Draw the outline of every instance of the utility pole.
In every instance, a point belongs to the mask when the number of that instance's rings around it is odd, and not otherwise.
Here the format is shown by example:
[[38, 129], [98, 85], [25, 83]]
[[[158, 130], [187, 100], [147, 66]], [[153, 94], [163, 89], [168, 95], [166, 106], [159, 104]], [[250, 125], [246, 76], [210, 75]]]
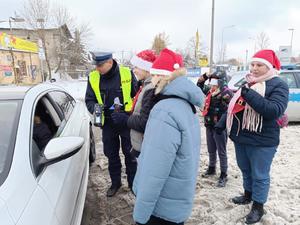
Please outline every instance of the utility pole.
[[247, 60], [248, 62], [248, 49], [246, 49], [246, 53], [245, 64], [245, 69], [247, 66], [247, 62], [248, 64]]
[[214, 42], [213, 44], [214, 40], [214, 18], [215, 4], [215, 0], [212, 0], [212, 10], [211, 25], [211, 36], [210, 51], [210, 62], [209, 60], [210, 66], [210, 73], [212, 72], [213, 62], [213, 52]]
[[292, 53], [292, 48], [293, 36], [294, 28], [291, 28], [287, 30], [291, 31], [291, 39], [290, 43], [291, 51]]

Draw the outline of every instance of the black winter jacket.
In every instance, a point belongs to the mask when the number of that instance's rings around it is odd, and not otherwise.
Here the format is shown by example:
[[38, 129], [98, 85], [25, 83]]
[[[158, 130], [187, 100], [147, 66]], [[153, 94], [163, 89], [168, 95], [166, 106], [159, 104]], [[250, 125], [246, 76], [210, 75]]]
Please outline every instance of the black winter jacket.
[[[220, 93], [217, 94], [211, 97], [211, 100], [209, 109], [207, 114], [204, 118], [204, 123], [206, 127], [215, 127], [215, 126], [225, 112], [227, 112], [228, 105], [233, 95], [233, 93], [227, 86], [223, 86], [221, 87], [220, 88]], [[205, 85], [205, 81], [209, 78], [205, 75], [203, 75], [205, 80], [202, 82], [198, 82], [196, 86], [200, 87], [205, 95], [208, 95], [210, 88], [209, 86]]]
[[[109, 109], [113, 104], [116, 97], [119, 97], [121, 104], [123, 104], [122, 110], [124, 110], [124, 103], [121, 84], [121, 80], [120, 76], [119, 67], [116, 61], [114, 59], [113, 65], [111, 69], [108, 73], [101, 75], [100, 80], [100, 89], [102, 100], [104, 105], [104, 109], [105, 121], [110, 123], [111, 119], [111, 114], [113, 111]], [[87, 83], [87, 87], [86, 91], [85, 100], [86, 105], [90, 113], [93, 114], [94, 110], [94, 106], [97, 101], [96, 97], [92, 88], [89, 81]], [[137, 81], [133, 73], [132, 74], [131, 96], [132, 98], [135, 96], [137, 87]]]
[[144, 93], [142, 101], [142, 105], [140, 113], [140, 115], [131, 115], [128, 120], [127, 122], [127, 126], [131, 129], [144, 133], [146, 125], [150, 112], [154, 105], [155, 104], [153, 100], [154, 96], [154, 93], [155, 89], [149, 89]]
[[[257, 146], [270, 147], [279, 146], [280, 127], [277, 123], [277, 119], [283, 115], [287, 107], [289, 96], [289, 90], [287, 84], [283, 80], [278, 77], [273, 78], [273, 79], [266, 81], [266, 90], [265, 97], [263, 97], [255, 91], [251, 89], [245, 94], [243, 96], [246, 102], [258, 113], [263, 116], [262, 132], [258, 133], [252, 132], [245, 130], [240, 129], [238, 134], [238, 122], [236, 118], [233, 119], [233, 123], [230, 135], [230, 138], [235, 142], [242, 144], [247, 144]], [[237, 114], [237, 116], [241, 122], [242, 121], [243, 115], [243, 111]]]

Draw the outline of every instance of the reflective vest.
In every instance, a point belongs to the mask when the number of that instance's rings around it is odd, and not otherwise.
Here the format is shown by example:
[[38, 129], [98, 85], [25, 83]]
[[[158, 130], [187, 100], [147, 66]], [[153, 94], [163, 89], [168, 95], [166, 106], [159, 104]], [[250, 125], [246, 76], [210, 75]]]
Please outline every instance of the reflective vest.
[[[123, 99], [123, 103], [125, 106], [125, 110], [126, 112], [130, 112], [133, 104], [133, 101], [131, 97], [131, 84], [132, 78], [130, 69], [127, 67], [120, 66], [119, 68], [120, 72], [121, 83]], [[101, 97], [100, 88], [100, 73], [95, 70], [90, 73], [89, 77], [89, 81], [92, 88], [95, 94], [97, 100], [100, 105], [104, 105]]]

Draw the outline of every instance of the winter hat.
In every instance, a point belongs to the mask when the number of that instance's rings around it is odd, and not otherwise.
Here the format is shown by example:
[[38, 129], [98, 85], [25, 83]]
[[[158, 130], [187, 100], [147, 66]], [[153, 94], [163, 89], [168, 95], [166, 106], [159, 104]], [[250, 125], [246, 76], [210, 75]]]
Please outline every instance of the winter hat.
[[181, 67], [183, 67], [183, 60], [181, 55], [174, 52], [166, 48], [162, 50], [160, 54], [154, 62], [150, 70], [150, 73], [154, 75], [162, 75], [167, 76], [171, 74], [174, 71], [180, 68]]
[[156, 59], [157, 58], [154, 52], [155, 51], [149, 50], [144, 50], [138, 53], [138, 54], [133, 56], [130, 62], [134, 66], [149, 72], [151, 67], [153, 63]]
[[273, 69], [280, 70], [280, 62], [274, 51], [272, 50], [264, 49], [266, 50], [261, 50], [254, 54], [254, 55], [251, 60], [251, 62], [255, 62], [254, 61], [263, 63], [264, 64], [270, 69], [275, 68]]

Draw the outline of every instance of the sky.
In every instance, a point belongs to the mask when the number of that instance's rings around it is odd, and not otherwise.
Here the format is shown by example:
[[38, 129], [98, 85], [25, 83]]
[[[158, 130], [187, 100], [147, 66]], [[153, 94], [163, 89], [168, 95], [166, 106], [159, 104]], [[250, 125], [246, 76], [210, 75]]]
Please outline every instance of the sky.
[[[60, 2], [67, 8], [78, 23], [88, 23], [92, 29], [93, 34], [90, 38], [88, 48], [91, 50], [112, 51], [119, 54], [123, 51], [125, 55], [131, 52], [137, 52], [144, 49], [151, 48], [152, 42], [156, 34], [164, 32], [168, 35], [171, 49], [185, 49], [189, 40], [193, 37], [198, 29], [202, 45], [208, 49], [210, 44], [212, 0], [105, 0], [65, 0]], [[216, 61], [219, 56], [223, 32], [223, 42], [226, 46], [226, 58], [237, 58], [245, 61], [247, 49], [249, 58], [253, 55], [255, 46], [254, 38], [263, 31], [268, 35], [270, 42], [269, 48], [277, 51], [281, 45], [290, 45], [292, 32], [287, 29], [293, 28], [293, 54], [297, 56], [300, 54], [300, 0], [215, 0], [214, 58]], [[22, 10], [23, 0], [0, 0], [2, 3], [0, 20], [4, 20], [18, 12]]]

